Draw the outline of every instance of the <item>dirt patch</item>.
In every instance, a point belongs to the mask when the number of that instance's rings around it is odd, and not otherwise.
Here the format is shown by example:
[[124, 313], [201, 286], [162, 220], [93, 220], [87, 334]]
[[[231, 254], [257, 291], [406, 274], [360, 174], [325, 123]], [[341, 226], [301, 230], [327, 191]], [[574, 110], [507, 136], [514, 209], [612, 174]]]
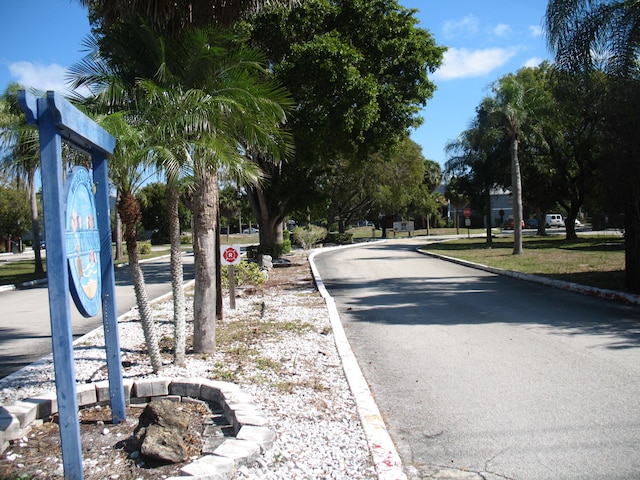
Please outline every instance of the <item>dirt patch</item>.
[[[135, 479], [154, 480], [160, 478], [180, 475], [180, 469], [192, 461], [176, 464], [163, 464], [131, 454], [127, 451], [128, 441], [136, 427], [144, 405], [126, 407], [127, 417], [125, 421], [117, 424], [112, 423], [111, 410], [108, 406], [87, 408], [80, 411], [79, 416], [84, 476], [85, 480], [120, 479]], [[41, 425], [32, 427], [31, 432], [11, 444], [0, 459], [0, 479], [32, 478], [43, 479], [53, 479], [62, 478], [63, 474], [58, 418], [56, 414]], [[203, 443], [203, 433], [206, 426], [211, 424], [214, 414], [206, 404], [199, 403], [176, 403], [176, 408], [188, 413], [190, 417], [189, 434], [184, 438], [190, 457], [199, 457]]]

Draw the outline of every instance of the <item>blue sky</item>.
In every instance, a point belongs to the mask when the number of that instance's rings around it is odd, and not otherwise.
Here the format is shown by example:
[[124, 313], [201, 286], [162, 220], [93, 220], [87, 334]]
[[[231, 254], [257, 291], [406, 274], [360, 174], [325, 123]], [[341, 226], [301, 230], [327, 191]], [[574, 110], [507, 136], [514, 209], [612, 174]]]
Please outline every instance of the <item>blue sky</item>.
[[[420, 26], [429, 30], [438, 44], [449, 47], [444, 64], [432, 77], [438, 88], [423, 112], [424, 123], [411, 137], [422, 146], [424, 156], [443, 164], [446, 160], [444, 146], [468, 126], [480, 101], [489, 93], [488, 87], [501, 76], [527, 66], [534, 66], [546, 59], [551, 59], [541, 27], [547, 1], [540, 0], [399, 0], [404, 7], [419, 9]], [[0, 0], [0, 87], [2, 91], [11, 80], [45, 90], [65, 91], [65, 69], [83, 57], [82, 41], [90, 31], [86, 13], [77, 0]]]

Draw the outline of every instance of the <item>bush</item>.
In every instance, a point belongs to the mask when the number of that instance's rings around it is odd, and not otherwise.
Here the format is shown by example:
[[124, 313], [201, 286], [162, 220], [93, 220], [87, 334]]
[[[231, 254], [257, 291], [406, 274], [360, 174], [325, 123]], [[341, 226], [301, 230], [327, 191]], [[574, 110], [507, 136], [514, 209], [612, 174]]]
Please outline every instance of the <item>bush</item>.
[[185, 233], [181, 234], [180, 239], [180, 243], [184, 245], [187, 245], [192, 243], [192, 235], [189, 231], [188, 233]]
[[142, 255], [149, 254], [151, 253], [151, 242], [139, 242], [138, 245], [138, 253]]
[[247, 257], [249, 259], [257, 259], [259, 255], [264, 254], [269, 255], [273, 258], [279, 258], [285, 254], [290, 253], [291, 249], [291, 240], [284, 240], [282, 245], [277, 244], [270, 247], [258, 246], [253, 245], [246, 247]]
[[[243, 261], [239, 264], [234, 266], [235, 285], [238, 286], [251, 285], [260, 286], [265, 280], [265, 276], [259, 267], [257, 263], [253, 262]], [[229, 288], [228, 267], [227, 265], [221, 267], [221, 274], [222, 286], [225, 288]]]
[[152, 233], [150, 243], [151, 241], [151, 245], [165, 245], [170, 243], [169, 236], [161, 232], [157, 231]]
[[340, 245], [344, 245], [353, 243], [353, 233], [343, 233], [331, 232], [327, 234], [325, 242], [328, 243], [332, 243]]
[[308, 227], [296, 227], [293, 231], [295, 242], [302, 246], [302, 248], [306, 250], [311, 248], [317, 243], [321, 240], [325, 238], [327, 234], [327, 230], [321, 227], [313, 225], [309, 225]]

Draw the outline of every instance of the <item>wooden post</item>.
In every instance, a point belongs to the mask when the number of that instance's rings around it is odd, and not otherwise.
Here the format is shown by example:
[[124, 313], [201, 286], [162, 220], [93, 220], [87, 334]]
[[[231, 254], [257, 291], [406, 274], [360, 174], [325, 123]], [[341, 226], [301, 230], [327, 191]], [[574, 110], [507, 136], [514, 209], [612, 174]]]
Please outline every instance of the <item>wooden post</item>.
[[100, 254], [102, 289], [102, 305], [103, 327], [105, 342], [105, 349], [108, 375], [110, 403], [112, 411], [112, 422], [119, 423], [126, 419], [126, 410], [120, 353], [120, 345], [118, 332], [114, 267], [112, 251], [110, 214], [109, 209], [109, 186], [106, 156], [100, 151], [92, 151], [93, 174], [96, 191], [95, 195], [96, 199], [97, 221], [100, 237]]
[[228, 267], [229, 294], [230, 309], [234, 310], [236, 308], [235, 297], [235, 277], [234, 264], [230, 264]]
[[78, 407], [73, 356], [73, 336], [70, 318], [69, 279], [65, 241], [65, 220], [64, 216], [61, 151], [61, 137], [55, 125], [54, 116], [46, 98], [38, 98], [38, 112], [43, 200], [43, 213], [45, 221], [47, 250], [47, 272], [55, 379], [59, 413], [59, 423], [65, 479], [83, 479], [81, 441], [77, 413]]
[[[70, 291], [69, 260], [67, 245], [66, 199], [63, 186], [62, 137], [74, 148], [91, 154], [94, 172], [93, 182], [97, 193], [94, 197], [97, 207], [95, 211], [98, 227], [101, 271], [97, 273], [103, 287], [101, 301], [109, 376], [110, 394], [114, 423], [125, 419], [124, 391], [121, 370], [115, 299], [115, 279], [113, 271], [109, 210], [109, 192], [106, 155], [113, 152], [116, 139], [55, 92], [47, 92], [46, 98], [38, 98], [22, 90], [18, 92], [18, 100], [29, 124], [38, 126], [39, 132], [44, 215], [46, 231], [47, 257], [47, 271], [52, 343], [64, 476], [65, 480], [83, 480], [81, 439], [78, 416], [78, 405], [74, 365], [73, 340], [69, 295]], [[93, 311], [89, 313], [80, 311], [86, 316], [95, 315]], [[87, 305], [75, 303], [79, 308]]]

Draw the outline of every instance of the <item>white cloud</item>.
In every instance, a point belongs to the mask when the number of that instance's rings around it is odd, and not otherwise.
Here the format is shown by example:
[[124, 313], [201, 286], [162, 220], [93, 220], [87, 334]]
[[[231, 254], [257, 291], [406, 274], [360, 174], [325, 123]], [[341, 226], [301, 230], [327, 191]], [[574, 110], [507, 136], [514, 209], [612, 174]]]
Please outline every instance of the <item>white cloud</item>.
[[448, 38], [463, 34], [465, 35], [477, 33], [479, 29], [479, 19], [474, 15], [470, 14], [459, 20], [452, 20], [445, 22], [442, 29], [443, 35]]
[[66, 82], [67, 69], [66, 68], [56, 64], [43, 65], [41, 64], [23, 61], [10, 64], [8, 66], [11, 77], [18, 83], [27, 87], [32, 87], [42, 91], [53, 90], [64, 94], [68, 92], [68, 88]]
[[500, 67], [515, 55], [516, 51], [515, 49], [496, 48], [477, 50], [469, 50], [465, 48], [451, 48], [445, 52], [444, 57], [443, 66], [435, 72], [434, 78], [445, 80], [483, 76]]
[[501, 24], [496, 25], [493, 30], [494, 35], [498, 36], [499, 37], [504, 37], [509, 35], [512, 33], [512, 29], [510, 25], [501, 23]]
[[542, 58], [538, 57], [532, 57], [525, 62], [524, 66], [529, 68], [533, 68], [537, 67], [544, 61]]
[[542, 27], [534, 25], [532, 25], [528, 27], [530, 32], [533, 37], [539, 37], [543, 34], [543, 30]]

